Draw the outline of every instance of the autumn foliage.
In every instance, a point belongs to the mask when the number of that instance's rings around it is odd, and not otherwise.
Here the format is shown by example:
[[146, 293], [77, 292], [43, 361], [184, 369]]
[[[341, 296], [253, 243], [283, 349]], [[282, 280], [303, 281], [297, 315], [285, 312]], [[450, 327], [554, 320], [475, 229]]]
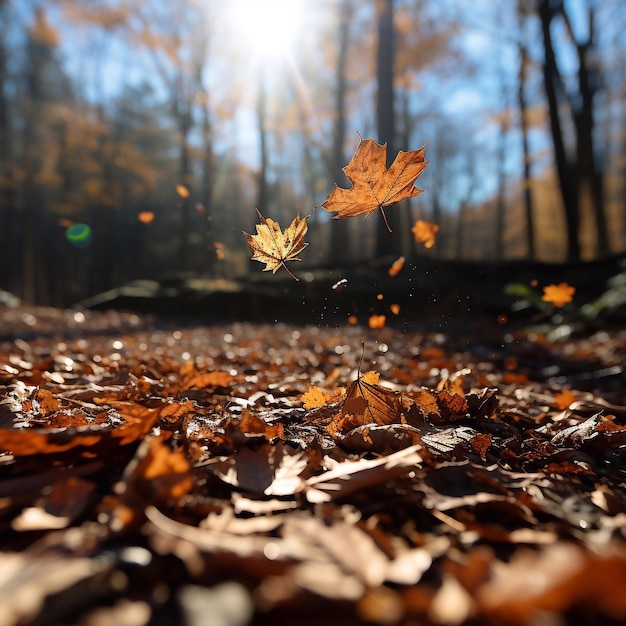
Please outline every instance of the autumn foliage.
[[[386, 145], [379, 144], [372, 139], [364, 140], [359, 134], [360, 142], [351, 160], [343, 170], [353, 186], [349, 190], [336, 186], [320, 206], [333, 214], [333, 219], [342, 219], [362, 215], [366, 218], [379, 209], [388, 229], [391, 233], [384, 208], [419, 195], [423, 191], [415, 187], [415, 182], [428, 163], [424, 157], [425, 147], [410, 152], [399, 151], [390, 167], [386, 168]], [[253, 259], [266, 263], [265, 271], [271, 270], [275, 273], [280, 267], [284, 267], [293, 278], [298, 280], [285, 264], [286, 260], [301, 260], [296, 256], [305, 248], [304, 237], [307, 230], [306, 217], [301, 219], [299, 213], [284, 233], [279, 224], [273, 220], [263, 217], [257, 208], [257, 213], [261, 223], [257, 227], [257, 235], [251, 235], [244, 232]], [[418, 220], [413, 229], [416, 241], [424, 243], [426, 247], [432, 247], [438, 226]], [[393, 276], [401, 270], [404, 260], [399, 259], [390, 271]]]

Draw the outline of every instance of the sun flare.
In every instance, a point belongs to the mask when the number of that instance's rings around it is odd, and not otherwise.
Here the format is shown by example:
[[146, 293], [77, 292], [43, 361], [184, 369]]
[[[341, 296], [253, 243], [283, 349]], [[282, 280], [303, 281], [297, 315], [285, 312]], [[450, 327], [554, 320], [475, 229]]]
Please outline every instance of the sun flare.
[[301, 26], [303, 0], [235, 0], [229, 6], [229, 19], [231, 28], [235, 36], [241, 38], [241, 43], [248, 48], [256, 60], [268, 61], [290, 53], [295, 45], [298, 32]]

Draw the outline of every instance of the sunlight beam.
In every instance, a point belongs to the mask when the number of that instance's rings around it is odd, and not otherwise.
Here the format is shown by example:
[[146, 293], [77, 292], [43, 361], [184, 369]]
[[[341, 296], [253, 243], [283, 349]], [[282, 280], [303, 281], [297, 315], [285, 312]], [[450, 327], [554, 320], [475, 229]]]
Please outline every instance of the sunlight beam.
[[302, 0], [234, 0], [229, 7], [229, 22], [235, 37], [241, 37], [241, 44], [248, 47], [255, 61], [269, 62], [276, 61], [285, 56], [289, 56], [296, 42], [297, 35], [301, 25], [302, 15]]

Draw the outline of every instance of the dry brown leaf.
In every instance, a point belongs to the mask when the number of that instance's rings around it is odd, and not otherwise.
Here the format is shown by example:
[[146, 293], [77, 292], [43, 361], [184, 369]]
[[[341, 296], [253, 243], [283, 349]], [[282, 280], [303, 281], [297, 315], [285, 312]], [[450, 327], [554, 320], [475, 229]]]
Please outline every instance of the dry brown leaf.
[[359, 376], [347, 389], [346, 397], [342, 405], [340, 413], [334, 418], [328, 428], [329, 432], [333, 434], [344, 432], [365, 424], [387, 424], [397, 420], [400, 415], [400, 403], [395, 393], [377, 386], [378, 374], [374, 372], [369, 372], [363, 376]]
[[371, 139], [363, 140], [359, 134], [360, 142], [352, 158], [343, 171], [353, 186], [349, 190], [336, 186], [321, 206], [327, 211], [336, 213], [333, 219], [342, 219], [365, 214], [366, 218], [379, 208], [389, 231], [391, 231], [386, 218], [384, 207], [415, 196], [423, 192], [414, 185], [417, 179], [427, 165], [424, 159], [424, 147], [414, 151], [399, 151], [392, 165], [387, 170], [386, 163], [386, 144], [382, 145]]
[[253, 254], [252, 259], [267, 264], [263, 271], [271, 271], [275, 273], [282, 266], [295, 280], [299, 280], [286, 266], [286, 261], [300, 261], [297, 255], [309, 244], [303, 241], [307, 231], [307, 216], [300, 218], [299, 212], [288, 228], [283, 232], [277, 222], [269, 218], [266, 218], [257, 210], [261, 223], [256, 225], [257, 235], [252, 235], [244, 232], [249, 248]]

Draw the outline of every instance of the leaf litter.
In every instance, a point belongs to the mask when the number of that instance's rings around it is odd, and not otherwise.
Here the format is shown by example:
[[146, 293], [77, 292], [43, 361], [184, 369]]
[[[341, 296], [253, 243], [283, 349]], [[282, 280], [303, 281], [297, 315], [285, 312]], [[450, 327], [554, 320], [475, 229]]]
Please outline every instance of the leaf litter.
[[[623, 370], [625, 331], [602, 332], [561, 342], [514, 340], [500, 353], [486, 338], [473, 344], [437, 333], [361, 327], [328, 328], [243, 324], [172, 329], [141, 320], [85, 313], [84, 323], [100, 329], [87, 337], [71, 325], [71, 314], [46, 312], [29, 325], [30, 341], [22, 341], [18, 318], [6, 313], [0, 356], [0, 543], [0, 623], [5, 624], [111, 623], [125, 619], [138, 624], [179, 621], [199, 607], [217, 611], [234, 601], [241, 611], [224, 612], [223, 623], [452, 624], [620, 623], [626, 619], [626, 491], [626, 402]], [[370, 373], [361, 375], [359, 359], [362, 340]], [[590, 376], [608, 370], [617, 376]]]

